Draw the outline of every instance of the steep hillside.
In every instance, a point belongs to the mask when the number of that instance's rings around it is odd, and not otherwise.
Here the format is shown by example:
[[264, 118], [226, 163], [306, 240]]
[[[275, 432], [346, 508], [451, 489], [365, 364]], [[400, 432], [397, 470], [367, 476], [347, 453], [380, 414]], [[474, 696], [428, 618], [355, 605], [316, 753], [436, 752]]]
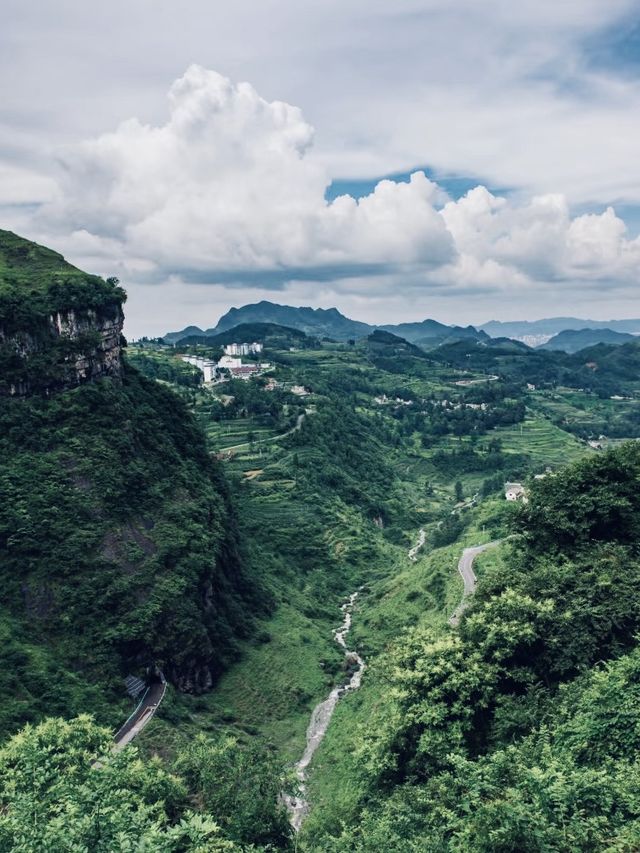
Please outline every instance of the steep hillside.
[[[3, 697], [1, 731], [44, 714], [91, 710], [111, 722], [122, 712], [106, 703], [122, 696], [121, 678], [128, 672], [139, 673], [156, 663], [180, 690], [197, 692], [208, 689], [235, 653], [236, 639], [249, 633], [256, 592], [243, 570], [229, 488], [191, 415], [176, 396], [120, 362], [121, 289], [67, 266], [60, 256], [4, 233], [2, 237], [3, 260], [1, 297], [4, 359], [0, 379], [8, 392], [0, 400], [0, 579], [2, 584], [0, 690]], [[107, 359], [104, 319], [116, 317], [117, 341]], [[52, 326], [51, 316], [76, 319], [73, 329], [65, 322]]]
[[531, 484], [530, 501], [515, 517], [514, 537], [477, 570], [481, 579], [476, 593], [458, 626], [440, 625], [428, 614], [369, 661], [369, 680], [342, 723], [353, 736], [347, 752], [331, 768], [337, 780], [351, 767], [350, 786], [335, 784], [332, 797], [307, 825], [307, 850], [362, 853], [384, 850], [412, 853], [420, 851], [618, 851], [637, 850], [640, 839], [640, 810], [637, 797], [638, 757], [640, 744], [639, 677], [640, 673], [638, 587], [640, 576], [637, 479], [640, 475], [640, 447], [629, 443], [614, 452], [582, 462]]

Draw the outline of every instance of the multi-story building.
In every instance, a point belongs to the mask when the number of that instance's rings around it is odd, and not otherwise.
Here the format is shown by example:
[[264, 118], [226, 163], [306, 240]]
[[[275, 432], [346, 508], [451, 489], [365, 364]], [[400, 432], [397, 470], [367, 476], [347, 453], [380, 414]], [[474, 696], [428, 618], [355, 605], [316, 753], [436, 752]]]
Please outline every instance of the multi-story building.
[[262, 353], [263, 348], [263, 344], [258, 342], [248, 343], [235, 343], [235, 342], [225, 346], [224, 349], [225, 354], [229, 356], [237, 356]]

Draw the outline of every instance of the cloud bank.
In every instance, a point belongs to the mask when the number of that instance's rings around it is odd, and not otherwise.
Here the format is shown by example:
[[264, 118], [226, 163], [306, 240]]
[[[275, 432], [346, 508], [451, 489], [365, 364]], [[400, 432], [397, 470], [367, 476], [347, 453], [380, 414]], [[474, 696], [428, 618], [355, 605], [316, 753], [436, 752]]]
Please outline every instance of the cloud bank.
[[314, 131], [296, 106], [263, 99], [249, 83], [235, 84], [218, 73], [193, 64], [170, 88], [167, 122], [156, 127], [134, 118], [123, 122], [116, 130], [67, 148], [62, 154], [58, 193], [36, 215], [37, 230], [90, 268], [118, 270], [123, 278], [161, 282], [169, 279], [236, 286], [249, 283], [276, 289], [295, 281], [329, 281], [338, 292], [360, 293], [365, 279], [372, 291], [388, 289], [391, 276], [398, 292], [437, 289], [517, 292], [549, 283], [628, 285], [636, 281], [640, 268], [640, 239], [629, 239], [624, 222], [609, 208], [603, 213], [572, 217], [565, 197], [549, 194], [528, 199], [499, 197], [480, 185], [455, 201], [418, 170], [406, 182], [380, 181], [369, 195], [357, 200], [345, 194], [328, 203], [324, 195], [331, 178], [313, 150]]

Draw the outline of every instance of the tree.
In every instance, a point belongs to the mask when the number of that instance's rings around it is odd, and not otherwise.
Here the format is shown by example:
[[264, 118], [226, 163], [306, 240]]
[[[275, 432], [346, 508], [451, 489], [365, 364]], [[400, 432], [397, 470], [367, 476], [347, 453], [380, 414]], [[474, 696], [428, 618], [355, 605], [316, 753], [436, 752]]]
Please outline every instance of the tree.
[[461, 502], [464, 496], [463, 493], [463, 487], [461, 481], [457, 480], [455, 483], [455, 498], [457, 502]]
[[239, 842], [269, 845], [276, 845], [278, 849], [288, 849], [291, 831], [286, 811], [279, 801], [284, 784], [284, 771], [265, 747], [258, 743], [240, 744], [236, 738], [222, 735], [216, 738], [200, 734], [179, 756], [175, 767], [187, 781], [192, 792], [217, 819], [228, 836]]
[[13, 852], [90, 850], [94, 853], [112, 853], [116, 851], [151, 850], [163, 853], [208, 853], [241, 851], [234, 843], [223, 838], [216, 822], [208, 815], [195, 814], [187, 808], [187, 792], [183, 782], [163, 769], [158, 761], [141, 762], [135, 748], [128, 747], [118, 754], [112, 754], [111, 732], [96, 726], [86, 714], [71, 721], [50, 718], [35, 727], [27, 726], [0, 749], [0, 850]]

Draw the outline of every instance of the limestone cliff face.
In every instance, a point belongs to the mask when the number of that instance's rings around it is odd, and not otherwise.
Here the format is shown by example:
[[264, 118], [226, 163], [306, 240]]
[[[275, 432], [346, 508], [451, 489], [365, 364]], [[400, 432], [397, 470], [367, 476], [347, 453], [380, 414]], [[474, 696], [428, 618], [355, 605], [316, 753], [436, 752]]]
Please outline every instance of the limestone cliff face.
[[108, 377], [118, 382], [122, 379], [121, 337], [124, 316], [120, 302], [114, 302], [95, 309], [70, 309], [51, 314], [27, 330], [11, 330], [0, 322], [0, 349], [5, 368], [0, 379], [0, 394], [12, 396], [24, 396], [34, 393], [49, 393]]

